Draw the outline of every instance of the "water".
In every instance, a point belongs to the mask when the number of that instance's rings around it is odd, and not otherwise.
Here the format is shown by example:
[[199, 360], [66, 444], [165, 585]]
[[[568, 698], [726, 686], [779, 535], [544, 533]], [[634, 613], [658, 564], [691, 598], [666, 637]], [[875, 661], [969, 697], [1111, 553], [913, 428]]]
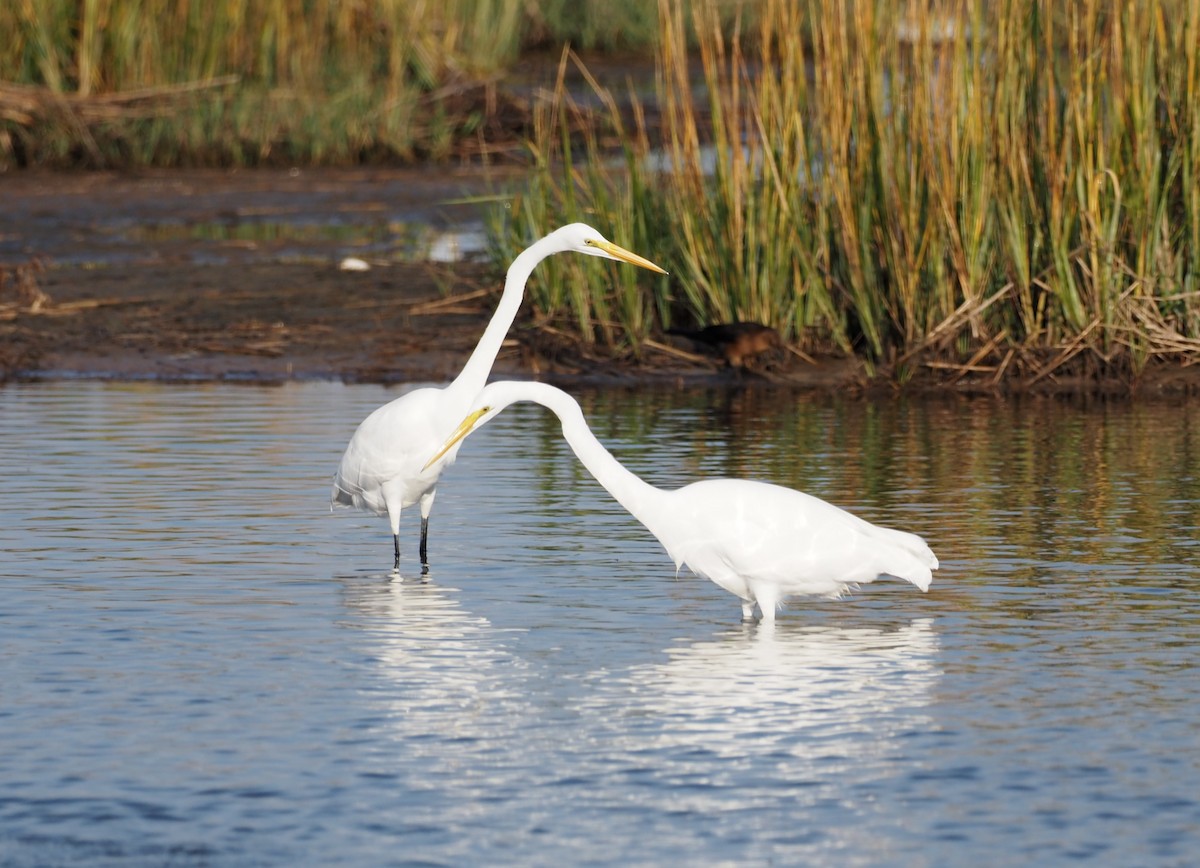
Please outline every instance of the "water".
[[104, 267], [134, 264], [235, 265], [259, 262], [337, 262], [351, 255], [379, 264], [400, 261], [453, 262], [484, 258], [487, 245], [482, 206], [507, 184], [502, 172], [486, 169], [461, 171], [294, 169], [233, 172], [199, 170], [139, 173], [135, 176], [69, 175], [5, 178], [5, 208], [0, 209], [0, 265], [23, 265], [36, 256], [56, 267]]
[[0, 865], [900, 864], [1191, 864], [1200, 841], [1200, 681], [1195, 670], [1199, 628], [1200, 405], [982, 401], [864, 402], [769, 392], [598, 392], [580, 396], [598, 434], [631, 467], [662, 486], [722, 473], [783, 481], [927, 536], [944, 564], [928, 596], [901, 582], [879, 581], [844, 601], [789, 604], [773, 633], [741, 623], [737, 600], [707, 581], [676, 575], [661, 548], [576, 465], [553, 420], [537, 407], [515, 407], [470, 440], [442, 486], [431, 524], [432, 570], [423, 582], [415, 563], [416, 520], [405, 522], [403, 580], [390, 577], [390, 540], [382, 519], [327, 511], [328, 480], [354, 424], [396, 390], [317, 383], [274, 388], [61, 382], [0, 389], [0, 467], [6, 491], [0, 550]]

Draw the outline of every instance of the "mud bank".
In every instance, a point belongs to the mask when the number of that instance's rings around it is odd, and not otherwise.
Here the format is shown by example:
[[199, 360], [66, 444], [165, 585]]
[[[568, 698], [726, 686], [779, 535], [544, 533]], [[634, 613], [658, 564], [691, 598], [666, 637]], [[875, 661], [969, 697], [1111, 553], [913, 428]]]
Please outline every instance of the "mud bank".
[[[0, 311], [0, 365], [16, 378], [84, 377], [117, 379], [285, 381], [291, 379], [331, 378], [354, 382], [444, 381], [453, 378], [469, 355], [494, 310], [500, 281], [480, 265], [389, 264], [364, 273], [344, 271], [332, 264], [257, 263], [196, 267], [162, 264], [51, 268], [38, 276], [38, 284], [49, 300], [38, 309]], [[665, 343], [646, 348], [641, 358], [609, 359], [532, 323], [527, 312], [514, 327], [495, 364], [495, 376], [540, 377], [561, 382], [727, 382], [774, 380], [821, 388], [857, 383], [863, 374], [856, 362], [845, 360], [816, 365], [773, 362], [758, 372], [728, 370], [720, 360]]]
[[[280, 381], [299, 378], [334, 378], [349, 381], [446, 381], [460, 369], [493, 312], [503, 280], [477, 261], [462, 257], [464, 240], [482, 231], [483, 212], [473, 202], [513, 184], [512, 170], [363, 170], [149, 171], [134, 173], [27, 173], [0, 179], [0, 265], [9, 276], [0, 294], [0, 378], [82, 377], [131, 379]], [[536, 376], [563, 382], [715, 382], [774, 379], [827, 389], [861, 381], [863, 371], [853, 359], [814, 365], [779, 359], [755, 373], [731, 370], [681, 340], [648, 345], [637, 359], [600, 356], [551, 329], [535, 326], [526, 307], [496, 361], [495, 376]], [[367, 271], [345, 271], [337, 266], [348, 255], [368, 262]], [[36, 297], [20, 295], [21, 269]]]
[[[443, 382], [456, 375], [487, 324], [498, 298], [502, 279], [476, 260], [430, 263], [431, 243], [442, 243], [458, 259], [455, 244], [483, 220], [472, 198], [498, 189], [506, 180], [480, 169], [442, 170], [360, 170], [160, 171], [137, 173], [29, 174], [0, 178], [0, 267], [7, 277], [0, 289], [0, 379], [88, 378], [275, 382], [318, 378], [381, 382]], [[560, 383], [773, 384], [806, 389], [892, 392], [899, 388], [887, 369], [871, 376], [861, 360], [841, 357], [806, 359], [788, 352], [755, 361], [746, 369], [731, 368], [684, 339], [664, 337], [623, 358], [600, 354], [533, 320], [526, 305], [496, 361], [496, 377], [535, 377]], [[1200, 390], [1200, 368], [1163, 363], [1152, 366], [1135, 378], [1066, 367], [1033, 383], [1004, 381], [918, 364], [903, 378], [906, 391], [1190, 394]], [[337, 266], [346, 255], [364, 258], [371, 268], [346, 272]]]

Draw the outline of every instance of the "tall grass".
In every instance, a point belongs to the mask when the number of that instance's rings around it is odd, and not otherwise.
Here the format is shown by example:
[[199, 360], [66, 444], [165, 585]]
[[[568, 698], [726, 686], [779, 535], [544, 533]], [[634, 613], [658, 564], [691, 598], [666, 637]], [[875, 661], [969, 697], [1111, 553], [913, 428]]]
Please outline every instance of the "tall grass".
[[[177, 3], [164, 0], [23, 0], [0, 6], [0, 35], [7, 47], [0, 55], [0, 80], [43, 86], [56, 93], [77, 97], [148, 90], [231, 75], [239, 77], [236, 87], [196, 93], [190, 101], [144, 118], [118, 118], [82, 133], [96, 140], [97, 156], [119, 163], [252, 162], [273, 156], [321, 161], [358, 159], [373, 152], [404, 156], [437, 150], [437, 112], [421, 112], [422, 105], [436, 99], [436, 88], [461, 77], [489, 75], [514, 59], [519, 45], [520, 3], [516, 0], [445, 0], [439, 3], [396, 0], [362, 3], [297, 0], [216, 0], [210, 3]], [[79, 131], [64, 122], [28, 131], [16, 129], [28, 162], [61, 161], [79, 144]]]
[[527, 29], [527, 38], [534, 43], [548, 46], [571, 45], [577, 50], [629, 50], [644, 51], [653, 46], [657, 35], [657, 12], [654, 4], [637, 0], [542, 0], [542, 2], [526, 4], [526, 12], [530, 18]]
[[253, 163], [265, 160], [343, 163], [374, 159], [443, 157], [480, 122], [476, 108], [457, 98], [464, 87], [494, 81], [513, 65], [526, 44], [562, 40], [611, 48], [646, 48], [656, 35], [653, 7], [630, 0], [614, 4], [605, 0], [538, 5], [516, 0], [375, 0], [366, 3], [329, 0], [224, 0], [179, 3], [172, 0], [13, 0], [0, 4], [0, 83], [40, 87], [76, 99], [167, 88], [236, 75], [236, 85], [198, 91], [131, 112], [110, 111], [96, 123], [72, 110], [74, 103], [60, 100], [32, 124], [27, 111], [6, 110], [0, 93], [0, 169], [18, 162], [56, 164], [85, 161], [115, 164]]
[[[762, 0], [756, 27], [724, 27], [716, 4], [660, 0], [660, 94], [665, 175], [639, 152], [621, 161], [622, 183], [601, 168], [606, 155], [585, 147], [567, 173], [540, 166], [543, 205], [523, 207], [544, 226], [559, 220], [556, 202], [590, 196], [595, 186], [624, 190], [628, 200], [610, 226], [621, 237], [666, 220], [667, 230], [640, 252], [662, 259], [676, 277], [645, 305], [659, 320], [629, 319], [614, 339], [635, 344], [674, 315], [705, 322], [751, 318], [774, 326], [804, 345], [838, 345], [907, 377], [918, 363], [998, 378], [1018, 371], [1032, 380], [1051, 375], [1076, 356], [1107, 370], [1136, 370], [1154, 356], [1200, 357], [1200, 68], [1200, 0], [1152, 0], [1146, 3], [957, 0], [932, 5], [924, 0]], [[626, 148], [646, 149], [641, 135], [626, 138]], [[689, 22], [698, 37], [694, 53], [687, 42]], [[609, 340], [592, 329], [584, 338]]]
[[[181, 3], [170, 0], [7, 0], [0, 9], [0, 170], [19, 164], [106, 164], [110, 165], [249, 164], [264, 162], [344, 163], [441, 158], [477, 142], [496, 104], [497, 88], [523, 51], [570, 44], [578, 48], [648, 52], [657, 39], [657, 11], [640, 0], [561, 0], [538, 4], [517, 0], [229, 0]], [[744, 0], [720, 0], [729, 18]], [[221, 87], [180, 89], [180, 84], [221, 82]]]
[[[564, 52], [551, 98], [541, 102], [535, 110], [528, 189], [510, 200], [505, 208], [495, 212], [489, 226], [495, 260], [506, 263], [537, 237], [566, 222], [587, 222], [609, 235], [617, 243], [636, 252], [655, 250], [657, 240], [669, 231], [664, 212], [654, 207], [657, 195], [639, 185], [648, 178], [639, 167], [649, 147], [643, 116], [635, 112], [632, 128], [627, 127], [615, 99], [589, 77], [593, 89], [605, 101], [602, 115], [576, 102], [564, 86], [569, 63], [579, 64], [578, 59]], [[592, 257], [571, 256], [548, 259], [531, 277], [526, 292], [543, 325], [563, 326], [586, 342], [636, 351], [639, 339], [655, 330], [664, 310], [655, 304], [665, 298], [666, 282], [661, 277], [648, 281], [645, 272]], [[656, 281], [657, 293], [643, 293], [641, 286]], [[617, 141], [623, 146], [615, 153], [608, 143]]]

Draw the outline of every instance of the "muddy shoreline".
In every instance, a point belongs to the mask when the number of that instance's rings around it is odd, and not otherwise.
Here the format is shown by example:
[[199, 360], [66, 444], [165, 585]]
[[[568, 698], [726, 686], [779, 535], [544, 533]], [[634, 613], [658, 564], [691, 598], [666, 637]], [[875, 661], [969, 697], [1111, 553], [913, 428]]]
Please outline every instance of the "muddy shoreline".
[[[71, 378], [275, 383], [303, 379], [335, 379], [351, 382], [442, 382], [453, 378], [469, 355], [494, 310], [502, 280], [480, 263], [404, 261], [391, 239], [411, 226], [460, 226], [480, 217], [464, 199], [498, 184], [491, 172], [364, 169], [25, 174], [0, 178], [0, 264], [7, 276], [0, 293], [0, 381]], [[735, 370], [686, 339], [664, 338], [645, 347], [640, 357], [608, 358], [534, 322], [526, 305], [495, 362], [494, 377], [540, 378], [562, 384], [750, 385], [760, 383], [803, 389], [893, 392], [898, 388], [885, 371], [871, 379], [860, 360], [836, 357], [807, 360], [787, 352]], [[924, 367], [904, 384], [905, 391], [1178, 394], [1200, 392], [1200, 368], [1160, 362], [1134, 378], [1065, 370], [1033, 384], [991, 382]], [[372, 266], [364, 272], [338, 268], [346, 255], [362, 255]], [[34, 294], [20, 292], [21, 269]], [[387, 243], [363, 247], [365, 236]], [[315, 225], [322, 231], [291, 231]]]
[[[360, 382], [439, 382], [452, 379], [469, 355], [494, 310], [503, 280], [477, 261], [436, 264], [408, 254], [414, 232], [482, 225], [482, 209], [471, 200], [513, 186], [516, 169], [281, 169], [54, 173], [32, 172], [0, 177], [0, 267], [7, 270], [6, 288], [0, 289], [0, 379], [88, 378], [175, 381], [220, 380], [268, 383], [318, 378]], [[812, 388], [838, 388], [864, 380], [857, 360], [836, 358], [817, 366], [780, 359], [754, 372], [732, 370], [685, 340], [667, 339], [645, 349], [640, 358], [613, 358], [594, 353], [556, 332], [533, 324], [526, 305], [494, 364], [496, 377], [535, 377], [569, 383], [706, 383], [776, 381]], [[42, 299], [22, 298], [16, 288], [22, 268]], [[366, 271], [346, 271], [338, 266], [349, 255], [369, 263]]]
[[[494, 311], [500, 281], [481, 265], [388, 264], [363, 273], [343, 271], [333, 264], [260, 263], [234, 266], [125, 265], [94, 269], [80, 267], [50, 268], [38, 276], [38, 284], [49, 300], [36, 310], [0, 311], [0, 364], [12, 379], [86, 378], [127, 380], [279, 382], [307, 379], [337, 379], [349, 382], [442, 382], [454, 377], [470, 353]], [[614, 359], [594, 354], [532, 323], [524, 311], [495, 360], [494, 377], [542, 378], [560, 383], [621, 383], [698, 384], [780, 382], [813, 388], [837, 388], [861, 382], [861, 369], [853, 360], [833, 360], [817, 365], [771, 363], [758, 372], [731, 370], [718, 358], [707, 358], [682, 342], [646, 349], [641, 359]]]

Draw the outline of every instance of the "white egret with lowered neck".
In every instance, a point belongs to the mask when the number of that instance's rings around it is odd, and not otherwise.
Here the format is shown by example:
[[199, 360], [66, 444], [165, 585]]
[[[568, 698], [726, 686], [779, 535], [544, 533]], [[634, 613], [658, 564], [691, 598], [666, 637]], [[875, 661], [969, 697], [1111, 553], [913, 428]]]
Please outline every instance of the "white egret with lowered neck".
[[926, 543], [917, 535], [874, 525], [814, 496], [775, 484], [737, 479], [706, 479], [675, 490], [661, 490], [638, 477], [611, 455], [589, 429], [578, 402], [560, 389], [537, 382], [499, 381], [484, 387], [458, 427], [429, 459], [431, 468], [470, 434], [514, 402], [531, 401], [546, 407], [559, 417], [565, 439], [592, 476], [660, 541], [679, 570], [683, 565], [740, 598], [744, 619], [751, 620], [757, 604], [763, 623], [774, 624], [776, 608], [788, 598], [802, 596], [837, 598], [850, 588], [888, 574], [903, 579], [926, 592], [939, 561]]
[[659, 266], [605, 239], [595, 228], [576, 222], [552, 232], [519, 254], [509, 267], [501, 300], [473, 353], [456, 379], [444, 388], [420, 388], [407, 393], [372, 412], [356, 429], [343, 455], [332, 484], [331, 505], [361, 509], [389, 518], [394, 544], [394, 568], [400, 568], [399, 524], [402, 510], [419, 502], [421, 517], [420, 556], [422, 564], [427, 564], [428, 519], [434, 502], [438, 478], [455, 459], [457, 446], [443, 450], [440, 461], [427, 463], [427, 458], [445, 442], [468, 411], [486, 382], [504, 338], [517, 313], [528, 278], [537, 264], [554, 253], [574, 252], [617, 260], [665, 274]]

